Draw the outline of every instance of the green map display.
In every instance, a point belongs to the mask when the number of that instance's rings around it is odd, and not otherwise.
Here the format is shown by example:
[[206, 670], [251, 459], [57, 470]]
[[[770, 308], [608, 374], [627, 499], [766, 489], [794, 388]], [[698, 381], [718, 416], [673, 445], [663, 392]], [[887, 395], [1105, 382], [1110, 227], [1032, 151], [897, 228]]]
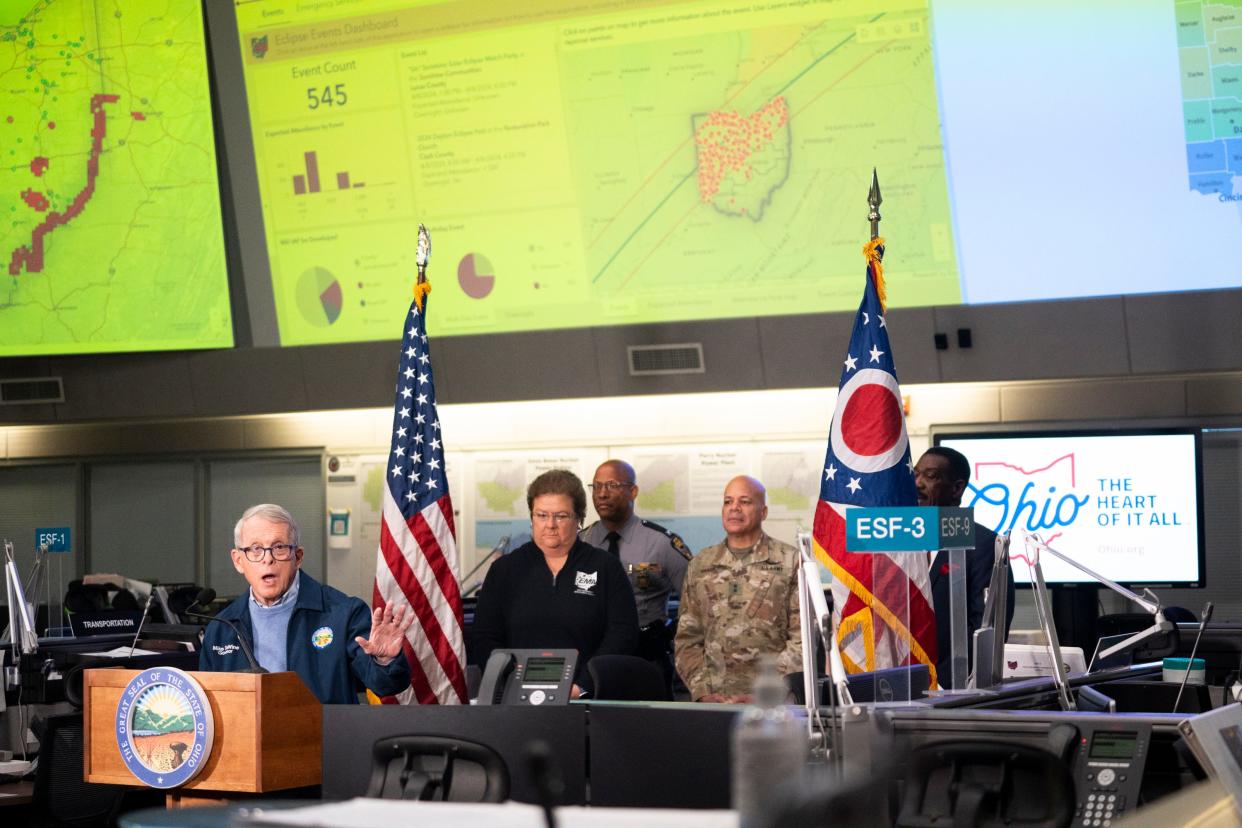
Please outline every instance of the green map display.
[[251, 0], [236, 3], [269, 257], [282, 345], [395, 338], [414, 283], [414, 232], [420, 220], [432, 230], [433, 334], [462, 334], [854, 309], [861, 294], [868, 191], [873, 165], [880, 169], [889, 252], [886, 271], [893, 306], [958, 303], [962, 299], [951, 224], [926, 2], [918, 0], [712, 0], [690, 3], [618, 0], [576, 6], [553, 0], [424, 3]]
[[0, 5], [0, 286], [0, 355], [19, 355], [231, 347], [233, 342], [201, 7], [183, 0], [111, 0], [107, 2], [9, 0]]
[[1190, 190], [1217, 197], [1222, 202], [1242, 201], [1242, 194], [1235, 191], [1233, 178], [1242, 170], [1242, 64], [1242, 4], [1239, 0], [1212, 2], [1189, 1], [1175, 3]]

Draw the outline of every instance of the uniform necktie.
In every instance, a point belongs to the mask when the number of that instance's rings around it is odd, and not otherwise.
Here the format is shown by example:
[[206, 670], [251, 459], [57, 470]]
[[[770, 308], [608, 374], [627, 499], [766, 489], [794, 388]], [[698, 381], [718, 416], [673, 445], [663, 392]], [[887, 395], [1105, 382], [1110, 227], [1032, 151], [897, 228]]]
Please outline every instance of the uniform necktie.
[[619, 533], [615, 531], [611, 531], [606, 535], [605, 540], [608, 542], [607, 551], [619, 558], [619, 541], [621, 537]]

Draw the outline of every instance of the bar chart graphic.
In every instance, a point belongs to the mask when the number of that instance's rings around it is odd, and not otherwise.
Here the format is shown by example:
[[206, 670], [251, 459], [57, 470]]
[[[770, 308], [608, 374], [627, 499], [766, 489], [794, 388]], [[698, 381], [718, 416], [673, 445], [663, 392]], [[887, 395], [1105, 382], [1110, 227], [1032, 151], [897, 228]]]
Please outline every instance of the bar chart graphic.
[[[317, 151], [305, 151], [304, 156], [304, 171], [293, 176], [292, 181], [294, 195], [307, 195], [321, 192], [321, 183]], [[336, 190], [345, 190], [361, 188], [365, 186], [365, 182], [357, 181], [351, 182], [350, 171], [345, 170], [336, 172]]]

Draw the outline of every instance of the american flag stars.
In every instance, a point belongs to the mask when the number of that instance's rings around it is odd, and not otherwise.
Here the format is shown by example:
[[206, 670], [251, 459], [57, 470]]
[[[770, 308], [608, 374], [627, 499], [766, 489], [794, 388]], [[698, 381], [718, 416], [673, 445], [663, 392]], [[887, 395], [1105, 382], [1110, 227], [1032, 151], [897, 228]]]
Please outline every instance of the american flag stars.
[[[439, 425], [435, 405], [429, 356], [424, 345], [426, 339], [422, 317], [415, 306], [410, 310], [413, 322], [406, 332], [402, 362], [398, 372], [409, 384], [401, 383], [398, 388], [398, 420], [401, 424], [395, 429], [391, 450], [393, 465], [393, 486], [402, 489], [394, 492], [395, 498], [407, 513], [426, 507], [424, 493], [445, 491], [442, 444], [436, 435]], [[421, 503], [415, 510], [410, 506]]]

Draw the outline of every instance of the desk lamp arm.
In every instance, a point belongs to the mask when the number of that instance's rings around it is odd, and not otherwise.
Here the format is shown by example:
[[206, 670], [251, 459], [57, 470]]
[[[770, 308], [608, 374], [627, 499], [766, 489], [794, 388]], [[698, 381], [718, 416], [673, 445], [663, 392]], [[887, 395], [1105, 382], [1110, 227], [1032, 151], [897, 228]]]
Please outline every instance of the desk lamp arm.
[[1153, 624], [1148, 628], [1132, 635], [1100, 652], [1097, 657], [1103, 659], [1136, 646], [1152, 636], [1171, 631], [1174, 625], [1164, 616], [1159, 599], [1149, 588], [1144, 588], [1142, 596], [1109, 579], [1048, 545], [1036, 533], [1026, 533], [1026, 543], [1028, 548], [1033, 548], [1040, 553], [1047, 553], [1067, 563], [1091, 577], [1096, 581], [1140, 606], [1153, 616]]

